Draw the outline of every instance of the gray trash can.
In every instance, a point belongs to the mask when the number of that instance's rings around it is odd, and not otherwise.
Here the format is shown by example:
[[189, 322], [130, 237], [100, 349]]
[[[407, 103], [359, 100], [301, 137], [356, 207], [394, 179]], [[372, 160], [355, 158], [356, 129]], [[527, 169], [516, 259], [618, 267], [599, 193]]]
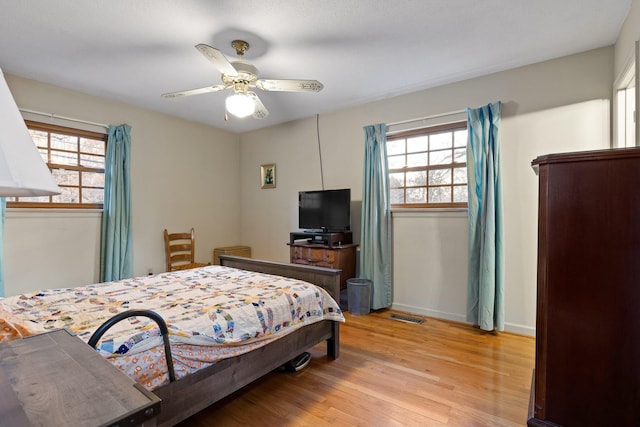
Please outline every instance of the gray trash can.
[[364, 315], [369, 314], [371, 303], [371, 290], [372, 282], [367, 279], [355, 278], [347, 279], [348, 310], [352, 315]]

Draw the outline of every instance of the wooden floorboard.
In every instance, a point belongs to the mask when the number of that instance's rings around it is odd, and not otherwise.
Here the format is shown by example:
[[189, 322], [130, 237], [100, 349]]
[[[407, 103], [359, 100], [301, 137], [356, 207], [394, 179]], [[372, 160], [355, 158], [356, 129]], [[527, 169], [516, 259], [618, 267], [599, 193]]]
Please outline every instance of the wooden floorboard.
[[526, 421], [535, 347], [535, 338], [506, 333], [487, 333], [468, 325], [429, 318], [422, 324], [411, 324], [390, 319], [391, 311], [382, 311], [363, 316], [345, 315], [347, 322], [341, 326], [341, 350], [339, 360], [332, 361], [326, 355], [326, 345], [318, 345], [311, 350], [313, 358], [307, 369], [297, 373], [273, 372], [219, 403], [184, 421], [180, 426], [315, 426], [524, 426]]

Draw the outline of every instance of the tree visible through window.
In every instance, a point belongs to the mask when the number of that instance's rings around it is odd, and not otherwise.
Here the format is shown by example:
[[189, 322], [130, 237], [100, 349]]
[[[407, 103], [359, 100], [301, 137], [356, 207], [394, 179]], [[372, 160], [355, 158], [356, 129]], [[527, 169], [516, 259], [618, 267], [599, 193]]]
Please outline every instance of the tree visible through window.
[[432, 208], [455, 207], [467, 207], [467, 179], [466, 156], [467, 132], [466, 122], [456, 123], [387, 135], [387, 154], [389, 170], [391, 202], [391, 207], [423, 207]]
[[62, 191], [59, 195], [35, 197], [15, 197], [7, 198], [7, 207], [103, 208], [104, 194], [104, 171], [107, 135], [70, 128], [27, 121], [26, 123], [35, 145], [50, 169], [55, 179]]

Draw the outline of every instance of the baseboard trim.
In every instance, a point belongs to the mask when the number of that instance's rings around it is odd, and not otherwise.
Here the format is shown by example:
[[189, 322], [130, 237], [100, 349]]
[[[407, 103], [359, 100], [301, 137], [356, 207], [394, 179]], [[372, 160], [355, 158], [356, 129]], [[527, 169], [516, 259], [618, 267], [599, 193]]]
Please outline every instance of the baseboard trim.
[[[391, 309], [404, 312], [411, 314], [420, 315], [431, 317], [438, 319], [447, 320], [463, 323], [470, 324], [463, 315], [435, 310], [427, 309], [404, 304], [393, 303]], [[535, 328], [529, 326], [512, 323], [505, 323], [505, 332], [506, 332], [535, 337]]]
[[464, 323], [468, 323], [464, 316], [457, 315], [457, 314], [427, 309], [410, 305], [393, 303], [391, 308], [394, 310], [400, 311], [412, 314], [427, 316], [440, 319], [447, 320]]
[[534, 337], [536, 336], [536, 332], [535, 327], [533, 327], [511, 323], [505, 323], [505, 331], [517, 334]]

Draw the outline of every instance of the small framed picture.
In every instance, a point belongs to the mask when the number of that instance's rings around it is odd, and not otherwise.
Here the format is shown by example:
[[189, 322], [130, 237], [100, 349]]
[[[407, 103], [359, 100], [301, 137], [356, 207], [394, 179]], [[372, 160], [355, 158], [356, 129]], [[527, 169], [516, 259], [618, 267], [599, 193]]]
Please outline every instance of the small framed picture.
[[276, 187], [276, 164], [265, 164], [261, 166], [261, 189], [272, 188]]

